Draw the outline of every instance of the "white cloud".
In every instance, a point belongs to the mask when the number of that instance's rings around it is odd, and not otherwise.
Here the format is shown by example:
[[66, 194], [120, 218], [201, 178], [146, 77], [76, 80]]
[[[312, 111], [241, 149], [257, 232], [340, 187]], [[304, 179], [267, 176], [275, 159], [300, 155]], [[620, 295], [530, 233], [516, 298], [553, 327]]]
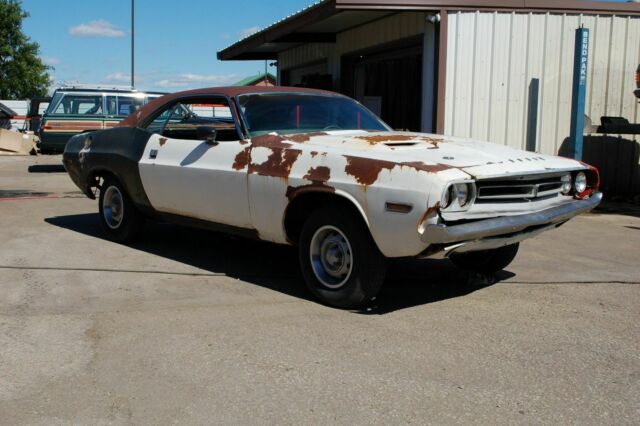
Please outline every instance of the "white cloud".
[[254, 34], [260, 30], [260, 27], [256, 26], [252, 26], [254, 27], [245, 28], [238, 32], [238, 34], [240, 37], [241, 38], [245, 38], [250, 36]]
[[184, 73], [172, 78], [164, 79], [155, 82], [155, 86], [161, 88], [183, 88], [196, 86], [219, 85], [224, 85], [232, 83], [238, 78], [236, 74], [231, 74], [221, 75], [215, 74], [209, 75], [205, 75], [189, 73]]
[[45, 56], [41, 56], [41, 59], [43, 63], [47, 65], [51, 65], [51, 66], [60, 64], [60, 60], [58, 58]]
[[155, 86], [161, 88], [169, 88], [186, 87], [188, 83], [186, 82], [176, 81], [167, 79], [163, 79], [155, 82]]
[[[117, 73], [112, 73], [107, 75], [105, 79], [108, 82], [120, 82], [129, 83], [131, 79], [131, 74], [119, 72], [115, 72]], [[137, 79], [140, 77], [136, 77]]]
[[101, 19], [98, 20], [80, 24], [69, 29], [69, 34], [79, 37], [122, 37], [125, 35], [124, 31], [120, 30], [113, 24], [105, 20]]

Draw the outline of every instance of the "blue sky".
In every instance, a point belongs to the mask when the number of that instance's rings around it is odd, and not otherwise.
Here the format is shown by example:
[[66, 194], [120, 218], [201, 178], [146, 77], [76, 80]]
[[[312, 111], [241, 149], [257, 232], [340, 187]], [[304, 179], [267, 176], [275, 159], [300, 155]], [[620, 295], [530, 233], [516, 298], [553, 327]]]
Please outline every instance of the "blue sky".
[[[169, 1], [164, 0], [136, 0], [136, 87], [146, 90], [177, 91], [185, 89], [229, 84], [264, 70], [264, 61], [241, 61], [221, 62], [216, 59], [216, 52], [251, 32], [255, 31], [311, 4], [314, 0], [238, 0], [234, 1], [212, 0]], [[23, 0], [22, 7], [32, 15], [23, 22], [23, 31], [40, 45], [41, 57], [55, 69], [51, 72], [55, 84], [76, 82], [85, 83], [127, 85], [130, 81], [130, 0]]]

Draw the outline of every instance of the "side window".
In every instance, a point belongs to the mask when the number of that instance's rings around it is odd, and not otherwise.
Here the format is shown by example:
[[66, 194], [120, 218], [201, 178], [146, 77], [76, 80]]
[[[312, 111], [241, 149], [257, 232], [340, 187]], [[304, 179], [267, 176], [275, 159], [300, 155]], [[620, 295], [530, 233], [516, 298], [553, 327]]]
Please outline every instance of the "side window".
[[111, 116], [127, 117], [128, 116], [139, 109], [144, 103], [144, 98], [128, 96], [123, 96], [119, 95], [117, 96], [107, 96], [107, 114]]
[[197, 128], [202, 127], [208, 127], [216, 130], [216, 140], [221, 141], [237, 141], [239, 138], [227, 99], [219, 96], [210, 98], [199, 98], [191, 100], [184, 100], [177, 104], [158, 113], [151, 123], [146, 127], [148, 131], [166, 136], [175, 139], [198, 140]]
[[62, 99], [53, 112], [53, 114], [65, 114], [88, 115], [103, 115], [102, 104], [103, 99], [102, 95], [82, 95], [66, 94]]
[[158, 134], [162, 134], [163, 129], [166, 122], [169, 116], [172, 112], [175, 106], [176, 105], [172, 104], [164, 109], [159, 113], [155, 117], [146, 127], [146, 130], [152, 133]]
[[123, 96], [118, 96], [118, 105], [117, 116], [128, 116], [136, 111], [141, 108], [144, 102], [144, 98], [137, 97]]

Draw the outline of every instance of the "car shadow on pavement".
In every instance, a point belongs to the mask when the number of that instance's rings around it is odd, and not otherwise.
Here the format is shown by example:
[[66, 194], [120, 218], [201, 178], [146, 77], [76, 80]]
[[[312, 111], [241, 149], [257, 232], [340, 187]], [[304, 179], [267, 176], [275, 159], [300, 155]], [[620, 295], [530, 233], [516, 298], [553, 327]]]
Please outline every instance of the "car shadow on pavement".
[[[230, 236], [225, 234], [164, 223], [148, 222], [140, 239], [125, 246], [192, 266], [213, 274], [221, 274], [305, 300], [316, 301], [306, 290], [298, 264], [297, 250], [292, 247]], [[373, 306], [357, 312], [377, 315], [466, 295], [500, 280], [508, 278], [514, 275], [504, 271], [494, 277], [479, 276], [456, 269], [449, 260], [392, 260], [390, 264], [384, 287]], [[45, 223], [100, 239], [107, 240], [100, 227], [97, 212], [46, 218]]]

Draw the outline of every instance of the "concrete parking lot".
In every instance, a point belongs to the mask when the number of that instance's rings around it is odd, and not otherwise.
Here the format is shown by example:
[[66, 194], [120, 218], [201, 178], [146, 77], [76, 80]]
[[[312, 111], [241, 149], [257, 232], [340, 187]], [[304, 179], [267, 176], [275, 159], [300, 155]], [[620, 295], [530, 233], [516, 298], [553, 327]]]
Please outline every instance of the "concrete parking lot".
[[634, 214], [588, 214], [522, 245], [518, 259], [490, 285], [458, 271], [448, 261], [394, 262], [377, 307], [363, 312], [339, 311], [313, 302], [304, 289], [293, 249], [163, 224], [149, 224], [140, 243], [121, 245], [103, 240], [97, 217], [97, 202], [86, 199], [58, 167], [60, 157], [0, 157], [0, 423], [5, 424], [417, 424], [637, 424], [640, 412], [640, 219]]

